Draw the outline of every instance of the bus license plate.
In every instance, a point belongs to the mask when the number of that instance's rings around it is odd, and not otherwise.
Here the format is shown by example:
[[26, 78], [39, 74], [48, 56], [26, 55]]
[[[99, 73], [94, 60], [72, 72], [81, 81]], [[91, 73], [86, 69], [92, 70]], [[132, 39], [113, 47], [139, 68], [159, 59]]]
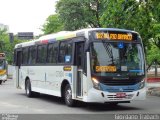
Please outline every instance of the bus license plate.
[[125, 98], [126, 97], [126, 93], [116, 93], [116, 97], [121, 98]]

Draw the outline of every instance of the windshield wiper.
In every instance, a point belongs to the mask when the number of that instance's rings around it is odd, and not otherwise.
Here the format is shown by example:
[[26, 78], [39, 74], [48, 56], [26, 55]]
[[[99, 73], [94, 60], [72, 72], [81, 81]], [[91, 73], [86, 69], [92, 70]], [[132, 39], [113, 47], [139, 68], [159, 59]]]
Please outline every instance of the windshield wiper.
[[127, 56], [128, 55], [131, 50], [132, 52], [132, 45], [129, 44], [125, 53], [124, 52], [124, 56]]
[[105, 48], [108, 54], [108, 55], [111, 59], [112, 64], [116, 64], [113, 62], [115, 61], [113, 57], [113, 55], [112, 48], [110, 48], [110, 44], [108, 43], [103, 42]]

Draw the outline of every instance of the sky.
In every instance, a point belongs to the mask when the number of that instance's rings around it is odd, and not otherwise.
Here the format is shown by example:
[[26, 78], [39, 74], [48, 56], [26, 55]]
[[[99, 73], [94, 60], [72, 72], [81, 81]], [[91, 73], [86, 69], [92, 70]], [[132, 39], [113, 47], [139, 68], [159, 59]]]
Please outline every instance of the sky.
[[38, 35], [42, 33], [43, 33], [40, 29], [45, 22], [48, 16], [52, 14], [55, 14], [55, 5], [57, 0], [0, 0], [0, 23], [3, 24], [8, 25], [9, 27], [9, 32], [14, 32], [12, 33], [17, 34], [17, 32], [34, 32], [34, 35]]

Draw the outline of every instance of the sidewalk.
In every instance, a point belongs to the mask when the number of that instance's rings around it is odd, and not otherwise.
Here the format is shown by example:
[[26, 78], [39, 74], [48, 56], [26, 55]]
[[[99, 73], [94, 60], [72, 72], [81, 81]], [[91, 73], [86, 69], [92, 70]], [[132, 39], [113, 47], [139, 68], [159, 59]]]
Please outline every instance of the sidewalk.
[[148, 88], [153, 87], [160, 87], [160, 82], [147, 82], [146, 85]]

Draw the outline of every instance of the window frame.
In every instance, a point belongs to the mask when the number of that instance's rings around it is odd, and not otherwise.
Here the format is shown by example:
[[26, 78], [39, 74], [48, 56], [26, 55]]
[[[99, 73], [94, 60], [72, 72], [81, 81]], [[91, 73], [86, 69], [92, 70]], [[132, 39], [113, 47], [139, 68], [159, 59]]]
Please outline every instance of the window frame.
[[[46, 62], [47, 64], [57, 64], [58, 63], [58, 54], [59, 54], [59, 42], [50, 43], [47, 45], [47, 57], [46, 57]], [[55, 55], [55, 59], [54, 58], [55, 62], [49, 62], [49, 57], [50, 57], [49, 55], [49, 49], [50, 45], [52, 50], [53, 50], [54, 47], [54, 50], [57, 49], [57, 52], [54, 55]], [[53, 57], [52, 55], [51, 57]], [[57, 48], [56, 48], [57, 47]], [[53, 55], [53, 54], [52, 54]]]
[[[66, 40], [60, 41], [59, 46], [58, 59], [57, 63], [61, 65], [73, 65], [74, 53], [74, 49], [75, 49], [74, 45], [75, 47], [74, 42], [72, 39], [68, 39]], [[65, 62], [65, 59], [62, 63], [60, 60], [61, 53], [60, 55], [61, 47], [61, 45], [62, 43], [67, 44], [71, 44], [72, 45], [71, 58], [70, 62]], [[65, 57], [66, 52], [64, 55]], [[65, 50], [64, 49], [64, 51], [65, 51]]]
[[[37, 45], [37, 51], [36, 60], [36, 64], [46, 64], [47, 54], [47, 44], [40, 44], [42, 45]], [[45, 50], [46, 51], [43, 51], [45, 56], [43, 57], [45, 57], [44, 60], [45, 61], [39, 61], [39, 51], [40, 53], [39, 47], [41, 47], [41, 50], [44, 46]], [[40, 57], [42, 58], [41, 55]], [[40, 54], [42, 54], [41, 52]], [[41, 58], [41, 60], [42, 60], [42, 59]]]
[[[29, 47], [25, 47], [23, 48], [22, 49], [22, 65], [27, 65], [28, 64], [29, 54]], [[27, 52], [27, 58], [25, 59], [27, 59], [24, 63], [24, 50], [27, 49], [26, 54]]]
[[[27, 63], [30, 67], [32, 65], [36, 65], [36, 60], [37, 62], [36, 58], [37, 60], [37, 46], [33, 45], [31, 46], [29, 46], [28, 51], [28, 62]], [[30, 53], [33, 53], [31, 52], [30, 51], [32, 47], [32, 49], [35, 48], [35, 53], [34, 57], [35, 55], [34, 64], [33, 61], [33, 57], [31, 63], [29, 62], [30, 60]]]

